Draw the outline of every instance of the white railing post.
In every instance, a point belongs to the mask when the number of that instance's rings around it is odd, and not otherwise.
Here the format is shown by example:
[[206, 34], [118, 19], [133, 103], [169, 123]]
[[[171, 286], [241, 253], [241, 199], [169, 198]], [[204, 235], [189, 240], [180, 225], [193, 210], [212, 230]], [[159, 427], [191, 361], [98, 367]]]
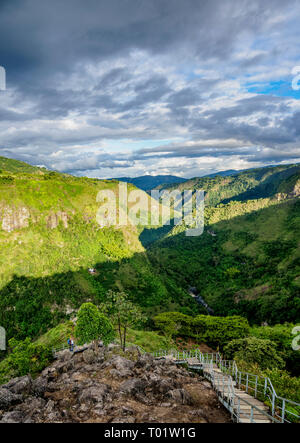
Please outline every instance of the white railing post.
[[275, 393], [273, 389], [272, 394], [272, 416], [274, 416], [275, 408]]
[[286, 403], [285, 399], [283, 399], [282, 406], [282, 412], [281, 419], [284, 424], [285, 418], [285, 409]]
[[251, 411], [250, 422], [253, 423], [253, 406], [251, 406]]
[[257, 388], [258, 380], [258, 376], [256, 376], [255, 385], [255, 399], [257, 396]]
[[267, 378], [265, 378], [264, 387], [264, 398], [266, 396], [267, 388]]

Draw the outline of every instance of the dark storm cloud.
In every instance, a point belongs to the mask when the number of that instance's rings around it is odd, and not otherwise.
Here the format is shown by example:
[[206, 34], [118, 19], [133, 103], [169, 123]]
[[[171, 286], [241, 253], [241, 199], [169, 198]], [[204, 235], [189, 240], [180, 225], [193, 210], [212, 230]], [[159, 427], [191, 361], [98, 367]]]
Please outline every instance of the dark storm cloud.
[[[134, 168], [144, 163], [146, 168], [152, 159], [156, 168], [160, 167], [156, 159], [167, 159], [169, 169], [173, 168], [177, 158], [241, 158], [251, 162], [258, 161], [269, 162], [299, 157], [300, 133], [300, 111], [290, 97], [276, 97], [269, 94], [248, 94], [243, 77], [259, 76], [281, 69], [281, 64], [289, 65], [289, 57], [296, 60], [300, 11], [298, 1], [220, 0], [201, 1], [197, 0], [63, 0], [2, 0], [0, 4], [0, 64], [7, 69], [8, 92], [0, 95], [0, 147], [2, 154], [66, 171], [79, 172], [119, 168]], [[150, 147], [133, 149], [127, 141], [151, 140]], [[101, 153], [111, 148], [107, 140], [115, 141], [113, 152]], [[160, 139], [169, 140], [167, 146], [160, 146]], [[175, 143], [172, 138], [184, 140]], [[94, 153], [95, 149], [101, 151], [99, 155]], [[120, 149], [115, 148], [119, 139]]]
[[44, 80], [61, 71], [71, 71], [74, 63], [90, 60], [103, 60], [134, 48], [144, 49], [156, 53], [161, 53], [188, 49], [190, 56], [203, 59], [227, 57], [236, 43], [237, 36], [241, 37], [248, 32], [259, 32], [275, 11], [284, 12], [286, 5], [279, 1], [273, 0], [269, 2], [239, 0], [221, 1], [216, 0], [204, 1], [199, 4], [199, 0], [159, 0], [155, 1], [143, 0], [112, 0], [108, 1], [90, 0], [54, 0], [50, 1], [28, 0], [11, 0], [2, 4], [0, 12], [0, 50], [2, 62], [8, 69], [12, 80], [22, 81], [23, 76], [28, 82], [31, 78], [41, 84]]

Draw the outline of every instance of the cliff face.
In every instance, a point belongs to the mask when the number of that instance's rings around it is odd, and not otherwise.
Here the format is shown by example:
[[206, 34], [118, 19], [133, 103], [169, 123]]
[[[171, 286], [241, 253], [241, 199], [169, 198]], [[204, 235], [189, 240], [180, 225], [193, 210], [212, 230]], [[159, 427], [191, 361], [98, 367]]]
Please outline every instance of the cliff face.
[[149, 354], [139, 355], [137, 349], [131, 347], [124, 355], [118, 346], [103, 348], [97, 353], [91, 348], [77, 354], [64, 351], [59, 354], [57, 360], [35, 380], [28, 376], [16, 379], [0, 387], [0, 423], [17, 422], [35, 423], [58, 422], [74, 422], [131, 423], [147, 422], [152, 423], [193, 423], [230, 422], [230, 417], [219, 403], [216, 396], [209, 383], [197, 375], [191, 373], [167, 360], [156, 360]]
[[[0, 212], [0, 229], [9, 233], [11, 232], [29, 227], [29, 222], [35, 223], [37, 222], [37, 218], [33, 216], [27, 207], [14, 208], [16, 207], [5, 206]], [[59, 225], [59, 223], [62, 223], [63, 227], [67, 229], [68, 227], [69, 213], [62, 211], [56, 211], [58, 212], [53, 212], [46, 216], [44, 224], [46, 225], [48, 229], [56, 229]]]
[[22, 207], [17, 209], [7, 206], [2, 209], [0, 216], [1, 228], [7, 232], [11, 232], [18, 229], [27, 228], [29, 225], [30, 212], [26, 207]]

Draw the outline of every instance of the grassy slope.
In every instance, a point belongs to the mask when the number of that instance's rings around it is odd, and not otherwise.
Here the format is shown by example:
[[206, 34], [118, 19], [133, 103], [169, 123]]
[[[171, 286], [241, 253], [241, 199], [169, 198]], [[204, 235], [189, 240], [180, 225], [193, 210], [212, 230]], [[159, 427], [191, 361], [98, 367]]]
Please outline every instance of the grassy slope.
[[[24, 207], [30, 214], [29, 225], [9, 232], [0, 229], [0, 324], [7, 329], [9, 337], [23, 338], [27, 336], [35, 337], [44, 332], [65, 317], [67, 312], [77, 308], [85, 300], [101, 301], [109, 288], [125, 290], [150, 313], [165, 309], [170, 304], [173, 309], [172, 295], [151, 268], [144, 249], [139, 240], [140, 229], [133, 226], [117, 228], [99, 228], [95, 218], [99, 204], [95, 201], [99, 190], [107, 189], [117, 191], [118, 182], [74, 177], [47, 171], [23, 171], [22, 166], [10, 160], [6, 166], [10, 170], [0, 173], [0, 228], [10, 209], [15, 215]], [[49, 217], [57, 216], [61, 211], [68, 217], [67, 228], [61, 220], [55, 229], [49, 229]], [[179, 298], [184, 296], [179, 290], [176, 294], [175, 306], [180, 307]], [[92, 277], [88, 272], [88, 267], [95, 267], [98, 273]]]
[[3, 174], [4, 172], [9, 173], [13, 173], [17, 172], [28, 173], [37, 173], [41, 171], [47, 171], [44, 169], [35, 167], [23, 162], [17, 160], [5, 158], [0, 156], [0, 170]]
[[[270, 320], [275, 322], [296, 319], [295, 306], [291, 300], [292, 295], [299, 287], [299, 228], [299, 206], [295, 202], [279, 203], [271, 197], [250, 201], [238, 201], [207, 208], [206, 219], [218, 233], [217, 238], [206, 234], [196, 239], [174, 234], [147, 253], [138, 239], [144, 235], [139, 228], [129, 227], [117, 229], [109, 228], [100, 229], [95, 222], [97, 191], [104, 189], [116, 190], [117, 182], [74, 177], [43, 170], [23, 171], [23, 165], [9, 159], [6, 166], [9, 170], [0, 172], [0, 216], [4, 214], [8, 207], [16, 211], [25, 206], [31, 213], [30, 226], [11, 232], [0, 231], [1, 252], [0, 257], [0, 323], [8, 329], [9, 337], [36, 337], [65, 318], [85, 300], [102, 301], [109, 288], [124, 290], [151, 316], [161, 311], [176, 310], [190, 314], [198, 312], [198, 308], [186, 292], [188, 284], [197, 285], [202, 294], [217, 312], [224, 315], [232, 313], [245, 313], [254, 321]], [[247, 172], [247, 180], [276, 181], [276, 190], [288, 194], [296, 186], [298, 178], [293, 167], [282, 167]], [[68, 217], [68, 228], [61, 222], [54, 230], [47, 227], [48, 217], [63, 211]], [[87, 272], [88, 267], [96, 267], [97, 274], [92, 276]], [[218, 198], [228, 191], [220, 185]], [[215, 178], [209, 178], [209, 186], [216, 186]], [[290, 307], [285, 319], [283, 308]], [[277, 304], [273, 313], [271, 308], [273, 301]], [[156, 229], [155, 234], [158, 238], [160, 229]], [[240, 180], [229, 176], [228, 180]]]
[[[154, 331], [148, 331], [128, 329], [127, 334], [127, 345], [135, 344], [141, 347], [147, 352], [151, 352], [155, 351], [159, 349], [167, 349], [171, 346], [169, 341], [163, 336]], [[67, 344], [67, 341], [70, 336], [74, 336], [74, 325], [71, 321], [62, 323], [51, 329], [46, 333], [41, 336], [36, 342], [43, 345], [52, 347], [57, 348]], [[174, 343], [171, 344], [174, 346]]]

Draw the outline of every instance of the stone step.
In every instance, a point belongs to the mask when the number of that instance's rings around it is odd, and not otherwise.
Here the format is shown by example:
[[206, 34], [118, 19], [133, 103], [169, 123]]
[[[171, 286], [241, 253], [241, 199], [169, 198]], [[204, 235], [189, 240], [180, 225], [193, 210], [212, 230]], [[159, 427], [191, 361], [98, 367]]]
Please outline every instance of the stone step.
[[[271, 420], [265, 419], [253, 419], [253, 422], [258, 423], [271, 423]], [[244, 418], [239, 420], [239, 423], [252, 423], [251, 419], [250, 418], [248, 419], [244, 419]]]
[[[251, 411], [251, 409], [252, 409], [250, 405], [242, 404], [241, 404], [239, 408], [243, 411]], [[258, 405], [252, 405], [258, 407], [260, 408], [258, 409], [268, 412], [269, 410], [270, 409], [266, 406], [262, 405], [256, 406]], [[254, 411], [254, 413], [256, 413], [258, 412], [257, 409], [253, 409]], [[238, 405], [235, 405], [235, 408], [238, 409]]]

